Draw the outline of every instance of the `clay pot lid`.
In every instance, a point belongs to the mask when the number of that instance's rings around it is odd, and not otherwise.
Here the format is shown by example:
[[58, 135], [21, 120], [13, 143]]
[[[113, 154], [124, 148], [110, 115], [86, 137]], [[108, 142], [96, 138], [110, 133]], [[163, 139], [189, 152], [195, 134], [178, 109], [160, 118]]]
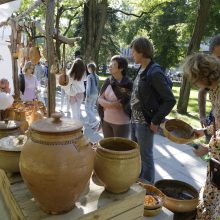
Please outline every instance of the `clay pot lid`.
[[5, 121], [0, 121], [0, 130], [9, 130], [16, 129], [20, 127], [20, 123], [18, 121], [10, 120], [3, 120]]
[[62, 117], [62, 114], [60, 113], [53, 113], [51, 118], [42, 119], [37, 121], [33, 122], [30, 126], [31, 129], [36, 131], [48, 133], [56, 133], [69, 132], [82, 129], [83, 125], [80, 121], [74, 120], [73, 120], [69, 118]]

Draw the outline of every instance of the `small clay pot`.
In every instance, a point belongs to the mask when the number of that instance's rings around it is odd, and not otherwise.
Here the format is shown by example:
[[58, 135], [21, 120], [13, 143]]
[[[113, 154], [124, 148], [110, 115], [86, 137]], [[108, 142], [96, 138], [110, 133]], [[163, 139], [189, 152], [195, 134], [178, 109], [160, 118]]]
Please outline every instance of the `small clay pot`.
[[69, 82], [69, 77], [65, 72], [61, 72], [63, 73], [59, 76], [59, 84], [62, 86], [67, 86]]
[[21, 133], [24, 133], [28, 130], [29, 126], [29, 125], [26, 119], [26, 114], [25, 110], [14, 110], [15, 114], [14, 118], [15, 120], [20, 122], [20, 127]]
[[113, 193], [119, 193], [126, 192], [130, 187], [138, 178], [141, 170], [141, 161], [140, 156], [139, 147], [137, 143], [128, 139], [117, 137], [113, 137], [111, 138], [105, 138], [98, 142], [95, 158], [95, 162], [94, 169], [97, 176], [105, 186], [105, 189]]

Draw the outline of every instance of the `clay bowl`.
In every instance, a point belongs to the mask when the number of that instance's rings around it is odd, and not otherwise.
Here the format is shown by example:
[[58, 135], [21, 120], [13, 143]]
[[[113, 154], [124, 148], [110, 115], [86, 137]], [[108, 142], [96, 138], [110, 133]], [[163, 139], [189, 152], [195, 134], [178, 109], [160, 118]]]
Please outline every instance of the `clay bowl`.
[[144, 207], [144, 216], [147, 217], [151, 217], [156, 216], [161, 212], [162, 208], [163, 207], [158, 207], [160, 208], [153, 209], [149, 210], [151, 209], [145, 209]]
[[154, 204], [148, 204], [148, 205], [144, 203], [144, 208], [147, 209], [156, 209], [163, 206], [163, 204], [165, 200], [165, 196], [159, 189], [152, 185], [143, 183], [139, 183], [139, 185], [143, 187], [145, 190], [146, 188], [146, 195], [149, 195], [154, 197], [156, 201], [156, 203]]
[[195, 135], [193, 131], [193, 129], [190, 125], [183, 121], [178, 119], [172, 119], [167, 121], [166, 121], [163, 127], [163, 131], [165, 136], [170, 140], [176, 143], [181, 144], [186, 144], [190, 142], [195, 139]]
[[165, 207], [173, 212], [189, 212], [193, 210], [197, 207], [199, 200], [199, 194], [197, 190], [194, 187], [187, 183], [181, 181], [168, 179], [163, 179], [165, 180], [160, 180], [155, 183], [155, 187], [156, 187], [160, 190], [166, 195], [165, 199], [164, 204]]
[[158, 215], [161, 211], [165, 200], [165, 196], [159, 189], [154, 186], [149, 184], [139, 183], [145, 190], [146, 188], [146, 196], [152, 196], [156, 203], [150, 204], [146, 204], [144, 200], [144, 216], [151, 217], [149, 216], [154, 216]]

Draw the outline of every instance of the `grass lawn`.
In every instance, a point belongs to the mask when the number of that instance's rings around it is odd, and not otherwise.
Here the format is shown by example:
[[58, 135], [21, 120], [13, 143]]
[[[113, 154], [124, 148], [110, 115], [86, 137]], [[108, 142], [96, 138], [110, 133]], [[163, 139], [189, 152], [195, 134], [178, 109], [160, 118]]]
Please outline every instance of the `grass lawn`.
[[[177, 103], [176, 105], [168, 116], [168, 118], [175, 118], [183, 120], [188, 123], [193, 127], [196, 128], [201, 127], [199, 119], [198, 100], [198, 89], [192, 88], [190, 94], [190, 96], [186, 115], [184, 115], [177, 113], [176, 109]], [[173, 89], [172, 89], [178, 103], [180, 87], [182, 85], [178, 84], [174, 84]], [[207, 100], [206, 109], [207, 113], [210, 111], [211, 107], [211, 103], [208, 101]]]

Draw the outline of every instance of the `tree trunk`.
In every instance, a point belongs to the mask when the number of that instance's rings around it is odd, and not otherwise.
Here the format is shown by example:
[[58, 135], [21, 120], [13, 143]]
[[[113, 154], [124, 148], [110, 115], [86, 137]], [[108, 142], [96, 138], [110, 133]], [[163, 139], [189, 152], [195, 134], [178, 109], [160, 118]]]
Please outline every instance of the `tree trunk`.
[[55, 105], [56, 87], [56, 83], [55, 74], [53, 73], [51, 73], [51, 66], [56, 64], [54, 63], [55, 57], [55, 50], [53, 41], [54, 21], [54, 20], [55, 0], [46, 0], [46, 28], [45, 26], [46, 32], [46, 46], [47, 50], [48, 68], [48, 117], [50, 117], [53, 112], [54, 114], [55, 110]]
[[85, 62], [94, 61], [98, 64], [98, 55], [100, 47], [102, 37], [107, 18], [107, 12], [108, 2], [107, 0], [103, 0], [99, 3], [96, 2], [98, 1], [93, 0], [89, 0], [88, 2], [84, 4], [84, 22], [85, 30], [84, 34], [85, 44], [83, 53], [85, 58]]
[[[201, 41], [205, 27], [207, 19], [208, 19], [209, 12], [211, 0], [200, 0], [199, 3], [199, 5], [197, 17], [192, 36], [188, 47], [187, 54], [188, 55], [192, 54], [194, 52], [199, 50]], [[181, 86], [179, 99], [178, 102], [177, 109], [178, 113], [185, 114], [187, 113], [187, 108], [190, 94], [190, 90], [191, 86], [189, 80], [184, 77], [183, 76], [183, 81]]]
[[10, 48], [12, 63], [12, 73], [14, 89], [14, 93], [16, 98], [19, 98], [20, 96], [19, 82], [18, 77], [18, 67], [17, 60], [14, 56], [16, 52], [17, 48], [17, 38], [16, 21], [14, 19], [10, 19], [11, 29], [11, 34], [10, 38], [11, 44]]

